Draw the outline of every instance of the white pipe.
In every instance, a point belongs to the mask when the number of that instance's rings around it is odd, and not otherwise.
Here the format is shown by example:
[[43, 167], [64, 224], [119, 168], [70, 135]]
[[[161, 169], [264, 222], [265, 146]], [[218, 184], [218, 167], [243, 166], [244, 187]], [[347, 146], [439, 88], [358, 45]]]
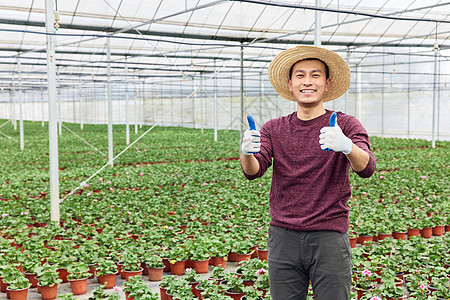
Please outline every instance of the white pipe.
[[59, 221], [60, 217], [59, 204], [59, 177], [58, 144], [57, 123], [56, 100], [56, 74], [55, 51], [55, 43], [53, 34], [55, 33], [53, 12], [54, 8], [53, 0], [46, 0], [45, 3], [46, 25], [47, 53], [47, 64], [49, 111], [49, 157], [50, 179], [50, 190], [51, 212], [51, 221]]
[[[314, 46], [320, 47], [321, 45], [321, 16], [322, 12], [320, 10], [316, 10], [315, 13], [315, 29], [314, 34], [315, 32], [314, 39]], [[316, 0], [315, 2], [315, 6], [318, 7], [322, 6], [321, 5], [321, 0]]]
[[108, 124], [108, 157], [109, 163], [112, 167], [113, 165], [113, 136], [112, 115], [112, 100], [111, 77], [111, 58], [110, 39], [111, 38], [107, 37], [107, 90]]

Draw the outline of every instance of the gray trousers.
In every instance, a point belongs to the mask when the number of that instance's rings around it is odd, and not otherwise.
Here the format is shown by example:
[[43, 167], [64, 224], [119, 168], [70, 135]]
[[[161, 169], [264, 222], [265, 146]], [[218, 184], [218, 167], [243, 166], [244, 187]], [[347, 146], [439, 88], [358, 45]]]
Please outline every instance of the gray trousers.
[[348, 235], [332, 231], [321, 231], [303, 232], [286, 229], [270, 225], [269, 230], [268, 246], [269, 254], [268, 259], [269, 269], [270, 291], [273, 300], [306, 300], [310, 281], [312, 286], [315, 300], [350, 300], [352, 263], [351, 252]]

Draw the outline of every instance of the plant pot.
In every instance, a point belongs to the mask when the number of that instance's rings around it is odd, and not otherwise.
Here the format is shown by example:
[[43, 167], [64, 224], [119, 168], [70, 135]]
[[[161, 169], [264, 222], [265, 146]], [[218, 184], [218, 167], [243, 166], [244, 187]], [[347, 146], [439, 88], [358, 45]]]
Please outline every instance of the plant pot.
[[189, 284], [191, 287], [192, 292], [195, 297], [199, 298], [200, 294], [199, 290], [196, 289], [196, 286], [200, 283], [198, 282], [190, 282]]
[[6, 293], [7, 287], [7, 283], [2, 280], [2, 277], [0, 277], [0, 290], [2, 293]]
[[252, 280], [243, 280], [244, 287], [245, 286], [253, 286], [255, 282]]
[[82, 279], [78, 279], [68, 280], [70, 284], [71, 290], [74, 295], [81, 295], [86, 293], [87, 289], [87, 282], [88, 278], [84, 278]]
[[268, 257], [268, 250], [266, 249], [258, 249], [260, 248], [257, 249], [258, 257], [261, 261], [267, 261]]
[[356, 288], [357, 294], [357, 298], [358, 300], [362, 298], [366, 292], [369, 292], [370, 290], [363, 289], [359, 288]]
[[193, 261], [194, 263], [194, 267], [196, 271], [196, 273], [201, 274], [206, 273], [208, 272], [209, 262], [210, 259], [208, 257], [208, 259], [200, 261]]
[[44, 300], [49, 300], [56, 299], [57, 297], [57, 292], [58, 284], [54, 284], [53, 286], [42, 286], [38, 285], [39, 290], [41, 295], [41, 298]]
[[420, 234], [423, 238], [431, 238], [432, 234], [432, 227], [426, 227], [421, 229]]
[[420, 236], [420, 229], [418, 228], [408, 228], [407, 233], [408, 238], [414, 236]]
[[168, 291], [164, 288], [160, 286], [159, 285], [160, 293], [160, 300], [168, 300], [169, 298], [167, 292]]
[[147, 268], [148, 272], [148, 277], [150, 281], [161, 281], [163, 275], [164, 269], [166, 267], [161, 267], [159, 268]]
[[356, 248], [357, 242], [357, 237], [349, 237], [349, 240], [351, 248]]
[[136, 298], [134, 296], [130, 297], [129, 294], [130, 293], [125, 292], [125, 299], [128, 300], [133, 300]]
[[360, 235], [357, 240], [357, 242], [358, 242], [362, 245], [366, 243], [366, 242], [373, 241], [373, 235]]
[[226, 291], [225, 290], [225, 295], [229, 296], [233, 299], [235, 300], [239, 300], [246, 294], [243, 292], [237, 293]]
[[392, 233], [392, 237], [395, 239], [400, 240], [406, 240], [406, 236], [407, 232], [400, 232], [395, 231]]
[[60, 268], [57, 270], [59, 278], [61, 279], [63, 283], [67, 283], [68, 281], [67, 276], [68, 278], [69, 273], [68, 272], [65, 268]]
[[185, 264], [186, 260], [182, 260], [184, 261], [178, 261], [173, 264], [171, 262], [170, 269], [172, 274], [175, 275], [183, 275], [185, 270]]
[[238, 263], [242, 261], [250, 260], [251, 258], [252, 252], [245, 254], [236, 254], [237, 256], [237, 260], [236, 260]]
[[113, 273], [115, 274], [106, 274], [101, 276], [97, 276], [98, 281], [101, 285], [105, 285], [106, 283], [105, 289], [112, 289], [116, 284], [116, 280], [118, 272]]
[[235, 252], [231, 251], [230, 251], [228, 255], [228, 261], [231, 262], [236, 262], [237, 260], [237, 254]]
[[134, 271], [127, 271], [129, 270], [122, 269], [123, 278], [127, 281], [128, 281], [130, 277], [133, 277], [138, 275], [142, 275], [142, 269], [143, 271], [142, 267], [140, 270]]
[[142, 261], [141, 266], [143, 269], [142, 274], [143, 276], [147, 276], [148, 274], [148, 269], [147, 265], [143, 262]]
[[215, 268], [215, 266], [220, 266], [225, 269], [226, 267], [227, 260], [226, 257], [212, 257], [212, 264]]
[[382, 241], [387, 238], [391, 238], [392, 236], [392, 234], [382, 233], [378, 233], [377, 239], [378, 241]]
[[163, 263], [165, 267], [164, 270], [164, 272], [169, 272], [171, 271], [171, 267], [170, 264], [169, 259], [165, 258], [163, 258]]
[[33, 273], [24, 273], [24, 276], [29, 280], [31, 284], [31, 288], [37, 287], [38, 283], [37, 274]]
[[443, 225], [436, 225], [436, 226], [432, 228], [432, 235], [435, 236], [441, 236], [444, 232], [445, 226]]
[[92, 274], [89, 277], [89, 279], [91, 279], [95, 277], [95, 272], [96, 274], [95, 266], [98, 264], [96, 263], [92, 264], [90, 264], [89, 267], [89, 274]]
[[12, 300], [26, 300], [27, 298], [28, 291], [29, 287], [26, 288], [17, 290], [14, 290], [7, 288], [7, 290], [9, 293], [9, 298]]
[[190, 258], [188, 259], [187, 259], [185, 264], [185, 268], [189, 268], [193, 269], [194, 267], [194, 260], [193, 262]]
[[251, 252], [252, 252], [251, 257], [252, 258], [258, 258], [257, 250], [257, 246], [254, 246], [250, 248]]

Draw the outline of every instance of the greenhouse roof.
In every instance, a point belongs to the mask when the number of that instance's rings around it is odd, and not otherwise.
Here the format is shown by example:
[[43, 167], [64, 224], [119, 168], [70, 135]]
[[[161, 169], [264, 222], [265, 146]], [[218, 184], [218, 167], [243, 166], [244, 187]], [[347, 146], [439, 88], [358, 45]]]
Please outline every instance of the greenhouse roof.
[[[61, 1], [55, 0], [54, 5], [60, 17], [59, 28], [55, 31], [56, 47], [55, 58], [59, 83], [70, 84], [95, 79], [106, 80], [106, 40], [110, 36], [112, 80], [122, 80], [126, 74], [130, 76], [158, 78], [212, 72], [222, 73], [239, 72], [241, 64], [241, 49], [243, 49], [243, 65], [246, 73], [259, 73], [266, 72], [271, 59], [282, 50], [297, 45], [314, 45], [316, 13], [321, 12], [321, 46], [337, 51], [352, 64], [366, 64], [368, 58], [388, 54], [433, 57], [435, 43], [440, 47], [440, 60], [448, 60], [450, 53], [450, 2], [435, 0], [357, 0], [321, 0], [318, 6], [314, 0], [138, 0], [87, 0]], [[0, 87], [7, 89], [16, 84], [19, 78], [24, 88], [41, 86], [47, 79], [45, 1], [23, 0], [10, 1], [0, 0], [1, 64]]]

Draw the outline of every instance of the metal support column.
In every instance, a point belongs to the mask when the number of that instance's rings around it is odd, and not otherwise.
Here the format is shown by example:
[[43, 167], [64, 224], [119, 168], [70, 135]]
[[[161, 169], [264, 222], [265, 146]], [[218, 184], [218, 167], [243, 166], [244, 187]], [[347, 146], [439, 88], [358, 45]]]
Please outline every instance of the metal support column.
[[55, 221], [59, 222], [60, 217], [59, 204], [59, 176], [58, 143], [57, 121], [56, 102], [56, 74], [55, 51], [55, 38], [53, 34], [55, 33], [54, 24], [54, 15], [53, 17], [54, 9], [54, 0], [45, 0], [45, 10], [47, 49], [47, 69], [48, 91], [49, 115], [49, 158], [50, 180], [50, 190], [51, 212], [51, 221]]
[[[314, 46], [320, 47], [321, 45], [321, 11], [317, 10], [315, 12], [315, 27], [314, 34], [315, 32], [314, 39]], [[321, 5], [321, 0], [316, 0], [315, 2], [315, 6], [318, 7], [322, 6]]]
[[[238, 141], [242, 141], [244, 129], [244, 86], [243, 71], [244, 65], [243, 67], [244, 61], [244, 51], [243, 44], [241, 41], [241, 45], [240, 47], [241, 51], [240, 60], [240, 140]], [[241, 147], [239, 147], [240, 151], [241, 153]]]
[[434, 60], [434, 68], [433, 89], [433, 102], [432, 109], [433, 107], [432, 116], [432, 148], [436, 147], [435, 143], [436, 139], [437, 119], [437, 105], [436, 101], [437, 95], [437, 72], [438, 74], [437, 67], [437, 59], [439, 50], [439, 46], [437, 42], [435, 42], [434, 47], [434, 53], [435, 51]]
[[18, 93], [17, 93], [19, 101], [19, 122], [20, 142], [20, 149], [24, 151], [24, 138], [23, 117], [23, 97], [22, 88], [21, 67], [21, 63], [20, 56], [17, 57], [18, 75], [18, 85], [19, 85], [18, 89]]
[[216, 60], [214, 60], [214, 72], [213, 70], [214, 76], [214, 141], [217, 142], [217, 138], [218, 122], [218, 107], [217, 88], [217, 81], [216, 64]]
[[111, 59], [110, 38], [108, 37], [106, 38], [107, 46], [106, 44], [107, 52], [107, 98], [108, 106], [107, 104], [108, 110], [108, 157], [109, 163], [112, 167], [113, 165], [113, 137], [112, 114], [112, 98], [111, 75]]
[[128, 87], [128, 67], [126, 57], [125, 60], [125, 85], [126, 103], [125, 115], [126, 123], [126, 144], [127, 146], [130, 142], [129, 120], [129, 97], [128, 92], [129, 94]]

